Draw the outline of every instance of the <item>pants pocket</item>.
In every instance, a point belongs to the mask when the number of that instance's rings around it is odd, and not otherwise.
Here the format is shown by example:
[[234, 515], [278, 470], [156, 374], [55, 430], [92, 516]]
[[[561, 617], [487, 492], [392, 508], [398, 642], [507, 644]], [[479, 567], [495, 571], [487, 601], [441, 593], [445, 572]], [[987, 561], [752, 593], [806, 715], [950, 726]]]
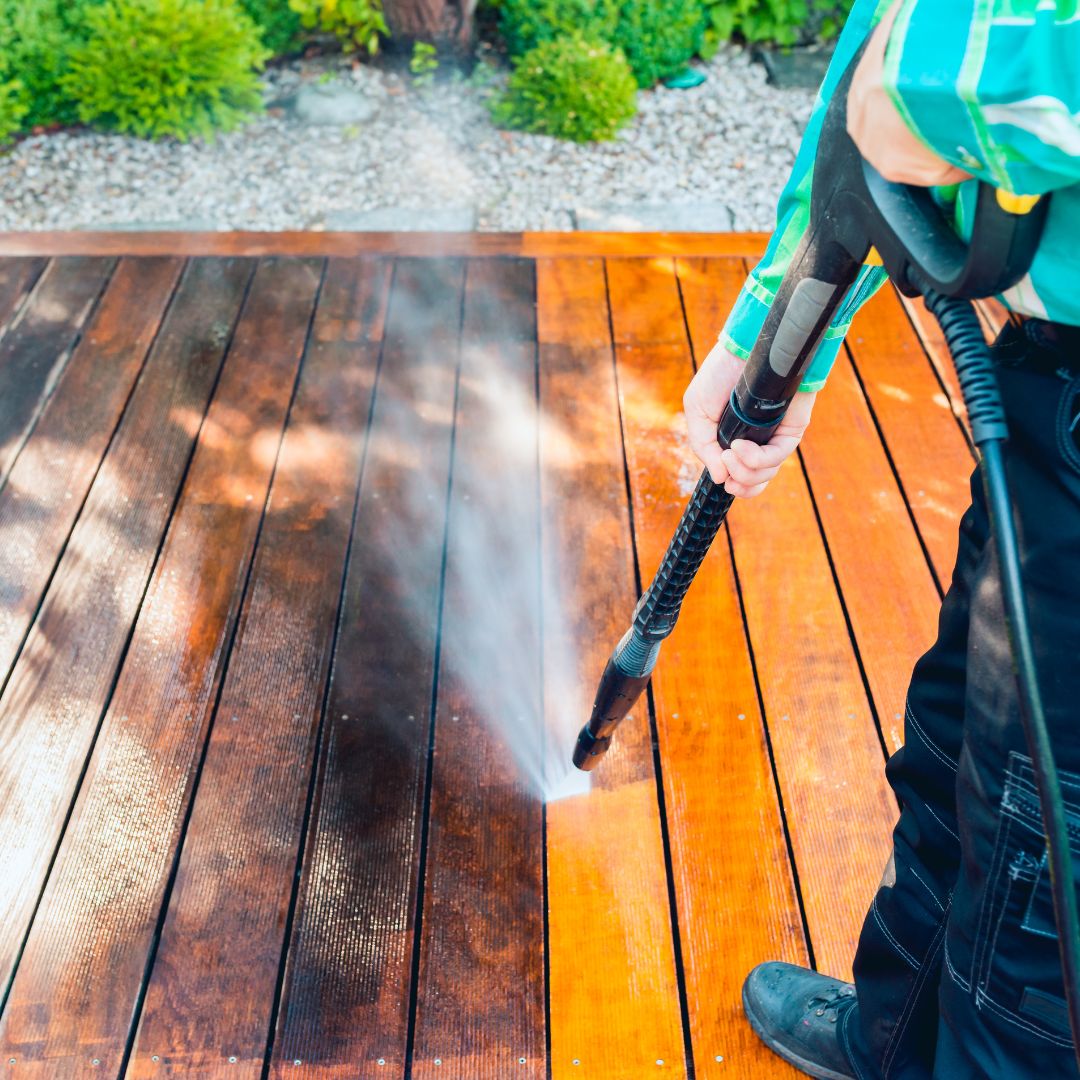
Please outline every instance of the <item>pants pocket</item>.
[[[1057, 1045], [1071, 1045], [1059, 956], [1049, 872], [1038, 796], [1030, 757], [1013, 752], [1009, 757], [1000, 809], [1001, 816], [992, 864], [994, 871], [988, 882], [974, 953], [976, 969], [972, 987], [977, 1007], [994, 1012], [1035, 1035]], [[1074, 876], [1080, 872], [1080, 775], [1063, 771], [1059, 773], [1064, 795]]]

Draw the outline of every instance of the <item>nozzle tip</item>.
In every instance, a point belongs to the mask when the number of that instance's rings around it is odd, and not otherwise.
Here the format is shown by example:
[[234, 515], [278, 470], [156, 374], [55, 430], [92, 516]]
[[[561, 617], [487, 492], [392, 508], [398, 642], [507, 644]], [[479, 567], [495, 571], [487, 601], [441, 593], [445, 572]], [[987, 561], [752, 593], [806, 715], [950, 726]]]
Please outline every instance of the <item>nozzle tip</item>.
[[581, 771], [589, 772], [596, 768], [611, 745], [611, 736], [597, 738], [592, 734], [586, 724], [579, 734], [573, 755], [573, 765]]

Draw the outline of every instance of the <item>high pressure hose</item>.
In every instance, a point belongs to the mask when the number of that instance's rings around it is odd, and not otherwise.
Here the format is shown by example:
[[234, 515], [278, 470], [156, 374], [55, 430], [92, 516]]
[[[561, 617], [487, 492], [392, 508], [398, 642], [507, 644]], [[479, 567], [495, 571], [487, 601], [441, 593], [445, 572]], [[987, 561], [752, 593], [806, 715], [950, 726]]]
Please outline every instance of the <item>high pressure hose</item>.
[[976, 445], [982, 456], [981, 469], [992, 534], [998, 557], [1003, 598], [1017, 682], [1022, 727], [1032, 760], [1042, 816], [1061, 961], [1074, 1050], [1080, 1065], [1080, 923], [1063, 795], [1053, 755], [1039, 688], [1022, 580], [1019, 547], [1007, 482], [1002, 446], [1008, 435], [1004, 408], [990, 353], [971, 302], [943, 296], [928, 288], [924, 293], [926, 305], [939, 324], [954, 361]]

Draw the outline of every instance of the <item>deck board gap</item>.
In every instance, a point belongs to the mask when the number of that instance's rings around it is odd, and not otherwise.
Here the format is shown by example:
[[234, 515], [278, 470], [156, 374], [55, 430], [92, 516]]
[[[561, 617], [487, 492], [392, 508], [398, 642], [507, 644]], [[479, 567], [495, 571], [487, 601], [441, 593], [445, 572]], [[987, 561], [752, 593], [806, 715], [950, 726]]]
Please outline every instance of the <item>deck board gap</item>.
[[868, 674], [841, 584], [833, 554], [805, 459], [800, 448], [796, 453], [798, 464], [802, 472], [828, 564], [836, 596], [842, 612], [850, 643], [884, 759], [888, 761], [889, 755], [886, 739], [872, 691]]
[[0, 342], [12, 326], [20, 317], [27, 305], [38, 284], [52, 260], [48, 258], [28, 258], [19, 260], [31, 264], [30, 272], [22, 284], [22, 294], [0, 324]]
[[[787, 812], [768, 720], [768, 716], [756, 657], [731, 533], [726, 524], [721, 529], [726, 546], [737, 597], [743, 635], [751, 668], [773, 787], [776, 798], [789, 867], [792, 877], [809, 967], [816, 970], [817, 966], [813, 942], [810, 931], [805, 899], [789, 827]], [[675, 278], [688, 344], [691, 363], [695, 374], [699, 369], [701, 361], [696, 352], [682, 277], [677, 271]], [[744, 271], [750, 272], [745, 260], [741, 259]]]
[[866, 404], [871, 419], [884, 451], [885, 456], [904, 505], [916, 537], [939, 596], [943, 598], [946, 591], [940, 579], [924, 535], [920, 527], [910, 498], [902, 479], [893, 454], [861, 372], [856, 358], [849, 345], [845, 341], [844, 348], [851, 362], [855, 378]]
[[[103, 276], [100, 286], [83, 314], [82, 319], [66, 347], [58, 358], [50, 379], [45, 386], [32, 414], [25, 426], [15, 450], [8, 461], [0, 479], [0, 494], [4, 491], [28, 441], [31, 437], [68, 365], [82, 341], [87, 327], [91, 325], [122, 260], [118, 256]], [[22, 306], [26, 307], [46, 277], [44, 270]], [[168, 305], [171, 305], [176, 289], [169, 297]]]
[[[309, 315], [301, 358], [297, 366], [289, 399], [279, 433], [274, 462], [267, 484], [259, 521], [231, 626], [227, 632], [227, 644], [224, 650], [213, 704], [196, 767], [193, 773], [186, 805], [172, 855], [172, 863], [162, 895], [155, 927], [128, 1026], [118, 1076], [124, 1076], [128, 1068], [139, 1029], [144, 1004], [177, 876], [185, 843], [217, 717], [218, 706], [225, 689], [234, 646], [241, 623], [257, 559], [259, 545], [266, 522], [282, 447], [310, 347], [315, 316], [327, 272], [327, 262], [324, 258], [318, 285]], [[228, 352], [217, 377], [228, 361]], [[253, 277], [247, 282], [250, 289]], [[122, 668], [117, 668], [117, 679]]]
[[423, 805], [418, 851], [417, 887], [410, 970], [409, 1000], [404, 1059], [406, 1080], [411, 1079], [415, 1041], [423, 931], [423, 919], [426, 882], [427, 859], [434, 766], [434, 756], [446, 588], [448, 547], [451, 518], [450, 514], [453, 485], [462, 360], [461, 340], [464, 327], [465, 309], [471, 261], [465, 261], [458, 306], [457, 353], [455, 368], [451, 427], [448, 453], [447, 480], [444, 499], [444, 518], [441, 545], [441, 559], [435, 624], [437, 628], [433, 651], [432, 684], [430, 697], [427, 753], [425, 769]]
[[[688, 1080], [694, 1080], [695, 1072], [692, 1034], [682, 938], [680, 930], [672, 849], [663, 778], [663, 769], [655, 700], [651, 680], [646, 689], [646, 712], [648, 719], [667, 890], [669, 913], [674, 953], [674, 966], [678, 990], [683, 1040], [683, 1049]], [[611, 361], [615, 386], [621, 451], [632, 557], [632, 564], [636, 594], [640, 598], [644, 587], [641, 572], [641, 557], [636, 528], [630, 466], [626, 446], [626, 431], [621, 400], [615, 345], [616, 339], [608, 262], [604, 259], [604, 279], [609, 325]], [[680, 291], [680, 305], [688, 344], [689, 338]]]
[[[360, 497], [371, 444], [370, 433], [377, 399], [386, 339], [384, 334], [380, 339], [373, 384], [364, 425], [365, 435], [354, 495], [349, 535], [343, 560], [335, 624], [330, 650], [331, 661], [327, 669], [319, 722], [312, 755], [308, 790], [299, 835], [295, 867], [283, 933], [280, 963], [270, 1010], [268, 1032], [263, 1064], [260, 1075], [261, 1080], [269, 1080], [279, 1016], [284, 990], [289, 952], [292, 942], [305, 854], [316, 794], [320, 762], [324, 748], [324, 736], [329, 709], [333, 676], [332, 658], [336, 655], [342, 626], [345, 618], [348, 575], [360, 505]], [[396, 272], [396, 263], [392, 263], [386, 297], [392, 294]], [[319, 310], [316, 302], [314, 313]]]

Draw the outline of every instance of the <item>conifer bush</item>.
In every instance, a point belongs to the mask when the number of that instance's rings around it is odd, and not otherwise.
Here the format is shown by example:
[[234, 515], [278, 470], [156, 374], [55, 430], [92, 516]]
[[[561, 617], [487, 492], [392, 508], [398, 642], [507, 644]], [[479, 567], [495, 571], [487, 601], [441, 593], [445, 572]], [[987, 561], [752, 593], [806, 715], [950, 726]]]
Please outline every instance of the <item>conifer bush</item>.
[[85, 12], [86, 40], [72, 48], [62, 85], [75, 102], [80, 120], [144, 137], [172, 136], [184, 141], [194, 136], [212, 137], [215, 130], [229, 130], [263, 107], [258, 72], [269, 55], [252, 20], [233, 0], [105, 0]]
[[301, 42], [302, 28], [299, 14], [290, 7], [287, 0], [238, 0], [241, 7], [254, 22], [262, 34], [263, 43], [273, 56], [279, 56], [294, 51]]
[[515, 62], [506, 92], [494, 101], [492, 112], [495, 122], [503, 126], [582, 142], [611, 139], [635, 114], [637, 83], [623, 53], [607, 44], [575, 35], [542, 42]]

